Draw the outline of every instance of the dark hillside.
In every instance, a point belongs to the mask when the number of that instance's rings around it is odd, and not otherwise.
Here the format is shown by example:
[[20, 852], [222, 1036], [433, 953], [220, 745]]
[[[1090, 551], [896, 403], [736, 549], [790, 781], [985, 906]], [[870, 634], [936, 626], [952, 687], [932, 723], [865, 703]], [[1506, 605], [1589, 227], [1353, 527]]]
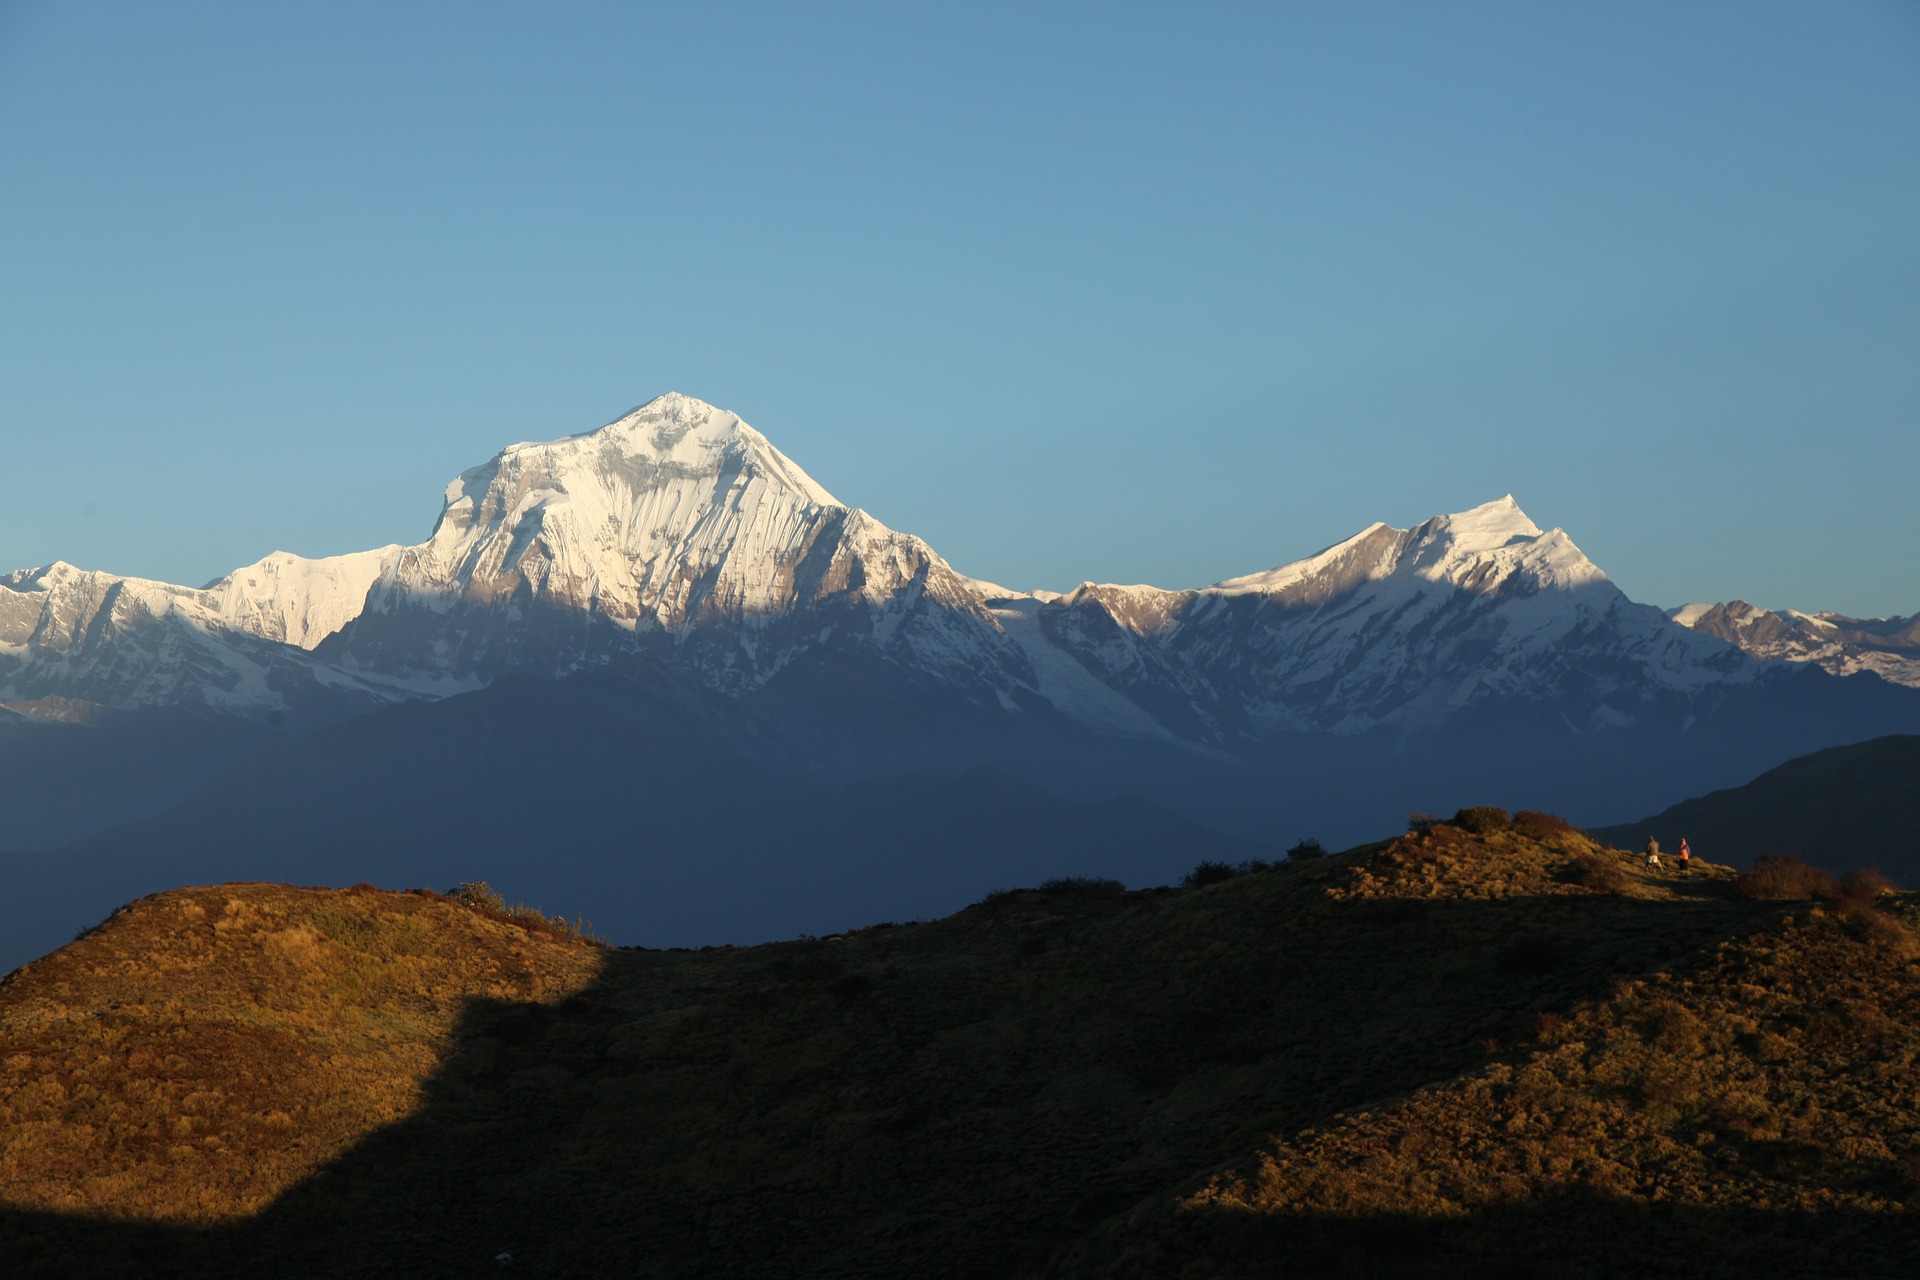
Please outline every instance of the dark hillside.
[[[1485, 811], [1384, 844], [1188, 889], [1126, 892], [1089, 880], [996, 894], [946, 919], [731, 950], [605, 951], [426, 897], [250, 887], [180, 891], [148, 899], [0, 986], [0, 1251], [16, 1276], [271, 1275], [294, 1255], [308, 1276], [786, 1276], [1233, 1275], [1392, 1215], [1479, 1214], [1531, 1191], [1594, 1199], [1626, 1222], [1657, 1217], [1674, 1195], [1789, 1216], [1880, 1223], [1882, 1243], [1915, 1247], [1905, 1169], [1920, 1023], [1903, 959], [1908, 925], [1868, 904], [1800, 925], [1806, 905], [1740, 899], [1725, 868], [1654, 874], [1557, 823]], [[1246, 1235], [1268, 1212], [1236, 1181], [1197, 1201], [1206, 1176], [1280, 1139], [1308, 1146], [1379, 1115], [1383, 1135], [1422, 1097], [1477, 1097], [1559, 1053], [1583, 1069], [1495, 1137], [1538, 1132], [1555, 1164], [1496, 1184], [1391, 1189]], [[1714, 1079], [1657, 1080], [1574, 1047], [1643, 1032], [1688, 1053], [1690, 1025]], [[1745, 1126], [1739, 1159], [1686, 1167], [1671, 1184], [1648, 1179], [1680, 1135]], [[1646, 1002], [1668, 994], [1700, 1021], [1737, 999], [1753, 1021], [1703, 1029]], [[1780, 1238], [1771, 1274], [1804, 1274], [1814, 1246]], [[1828, 1163], [1805, 1148], [1874, 1129], [1885, 1150], [1856, 1142]], [[1498, 1259], [1501, 1237], [1463, 1228], [1455, 1244]], [[1615, 1128], [1580, 1108], [1589, 1093], [1628, 1112]], [[1719, 1275], [1720, 1254], [1687, 1253], [1691, 1275]], [[1850, 1273], [1904, 1276], [1869, 1250]], [[1435, 1151], [1455, 1141], [1450, 1114], [1435, 1114]], [[1560, 1222], [1554, 1199], [1514, 1211]], [[1538, 1230], [1505, 1252], [1536, 1257]], [[1460, 1158], [1490, 1147], [1475, 1129]]]
[[1256, 1156], [1104, 1227], [1062, 1259], [1057, 1275], [1218, 1277], [1259, 1273], [1275, 1257], [1316, 1276], [1457, 1277], [1498, 1261], [1505, 1275], [1590, 1280], [1618, 1277], [1912, 1275], [1920, 1252], [1920, 1115], [1914, 1104], [1920, 1077], [1920, 914], [1912, 905], [1842, 904], [1711, 950], [1701, 963], [1616, 983], [1609, 997], [1537, 1019], [1527, 1035], [1461, 1077], [1403, 1098], [1358, 1109], [1263, 1147]]
[[1650, 818], [1597, 830], [1597, 837], [1638, 849], [1650, 835], [1671, 849], [1685, 836], [1695, 850], [1737, 866], [1748, 866], [1759, 855], [1788, 852], [1831, 870], [1874, 865], [1902, 886], [1920, 885], [1920, 735], [1895, 735], [1807, 754], [1766, 772], [1746, 784], [1683, 801]]

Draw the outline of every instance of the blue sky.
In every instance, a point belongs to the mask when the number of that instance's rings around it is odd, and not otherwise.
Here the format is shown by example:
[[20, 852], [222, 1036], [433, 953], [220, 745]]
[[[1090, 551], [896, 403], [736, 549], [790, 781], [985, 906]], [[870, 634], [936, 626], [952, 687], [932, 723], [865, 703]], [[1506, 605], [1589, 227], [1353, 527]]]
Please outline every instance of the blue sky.
[[0, 0], [0, 570], [54, 560], [196, 584], [278, 547], [316, 556], [425, 536], [447, 479], [508, 443], [591, 429], [661, 390], [680, 389], [741, 413], [838, 496], [930, 541], [962, 571], [1019, 586], [1068, 586], [1084, 578], [1192, 586], [1304, 556], [1380, 518], [1401, 526], [1513, 492], [1539, 524], [1561, 526], [1633, 596], [1658, 604], [1725, 599], [1876, 615], [1920, 610], [1920, 6], [1900, 0], [1805, 3], [791, 4], [294, 4]]

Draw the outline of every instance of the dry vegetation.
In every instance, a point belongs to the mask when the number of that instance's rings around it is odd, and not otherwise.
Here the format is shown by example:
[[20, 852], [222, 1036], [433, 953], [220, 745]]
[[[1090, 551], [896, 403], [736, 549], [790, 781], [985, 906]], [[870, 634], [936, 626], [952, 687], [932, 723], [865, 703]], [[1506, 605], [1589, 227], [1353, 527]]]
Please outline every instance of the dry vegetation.
[[1727, 868], [1648, 869], [1548, 816], [1478, 809], [1363, 849], [1199, 878], [1190, 889], [1128, 892], [1090, 879], [997, 893], [947, 920], [753, 948], [614, 952], [496, 914], [497, 900], [232, 886], [156, 896], [0, 988], [0, 1254], [20, 1276], [269, 1274], [297, 1249], [303, 1275], [465, 1275], [500, 1269], [564, 1276], [1663, 1274], [1817, 1274], [1844, 1240], [1849, 1275], [1908, 1275], [1916, 1237], [1915, 1055], [1920, 1049], [1912, 909], [1859, 877], [1813, 903], [1744, 896]]
[[0, 996], [0, 1185], [10, 1206], [172, 1222], [217, 1222], [255, 1213], [377, 1128], [414, 1111], [424, 1083], [453, 1050], [457, 1019], [472, 998], [550, 1002], [591, 983], [602, 952], [585, 944], [559, 945], [526, 929], [426, 895], [298, 889], [255, 884], [175, 891], [136, 903], [78, 942], [14, 975]]
[[[1369, 1218], [1428, 1225], [1417, 1249], [1402, 1234], [1321, 1262], [1327, 1272], [1446, 1274], [1469, 1252], [1525, 1263], [1540, 1275], [1899, 1274], [1916, 1256], [1912, 1216], [1920, 1207], [1920, 1120], [1913, 1103], [1920, 1072], [1920, 991], [1909, 962], [1915, 953], [1912, 912], [1903, 907], [1885, 915], [1893, 928], [1861, 932], [1844, 916], [1822, 912], [1736, 944], [1721, 945], [1696, 971], [1621, 982], [1612, 997], [1537, 1020], [1532, 1039], [1464, 1078], [1352, 1115], [1264, 1151], [1252, 1168], [1218, 1177], [1180, 1203], [1184, 1215], [1207, 1224], [1182, 1252], [1190, 1275], [1234, 1275], [1297, 1228], [1308, 1245], [1326, 1241], [1316, 1223]], [[1191, 1252], [1211, 1257], [1213, 1265], [1192, 1267]]]

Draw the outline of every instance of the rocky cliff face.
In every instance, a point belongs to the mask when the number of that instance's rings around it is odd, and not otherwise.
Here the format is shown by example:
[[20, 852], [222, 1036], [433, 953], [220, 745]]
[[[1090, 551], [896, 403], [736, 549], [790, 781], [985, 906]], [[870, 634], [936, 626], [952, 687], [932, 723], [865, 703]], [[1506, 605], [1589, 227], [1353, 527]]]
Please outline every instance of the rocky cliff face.
[[1886, 619], [1859, 619], [1833, 613], [1806, 614], [1794, 611], [1768, 611], [1738, 600], [1729, 603], [1688, 605], [1670, 613], [1675, 622], [1728, 642], [1759, 659], [1815, 664], [1838, 676], [1871, 672], [1891, 682], [1920, 688], [1920, 614]]

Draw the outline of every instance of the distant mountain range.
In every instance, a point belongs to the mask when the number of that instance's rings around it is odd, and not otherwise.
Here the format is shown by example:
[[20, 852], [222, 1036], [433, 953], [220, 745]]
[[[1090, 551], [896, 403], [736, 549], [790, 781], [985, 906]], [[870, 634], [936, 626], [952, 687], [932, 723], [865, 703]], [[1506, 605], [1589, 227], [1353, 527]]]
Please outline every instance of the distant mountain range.
[[739, 418], [682, 395], [665, 395], [591, 434], [511, 447], [451, 483], [428, 541], [313, 561], [279, 552], [198, 590], [55, 565], [0, 579], [0, 696], [24, 710], [51, 696], [115, 708], [192, 705], [243, 717], [302, 714], [331, 719], [375, 704], [470, 690], [509, 670], [555, 675], [645, 654], [726, 693], [763, 686], [807, 653], [828, 650], [881, 657], [964, 697], [1023, 714], [1044, 704], [1099, 731], [1219, 745], [1259, 742], [1282, 734], [1431, 729], [1487, 701], [1515, 697], [1549, 704], [1577, 732], [1636, 722], [1651, 699], [1758, 682], [1764, 673], [1708, 628], [1676, 629], [1655, 609], [1630, 602], [1561, 530], [1541, 531], [1509, 497], [1405, 531], [1379, 524], [1296, 564], [1188, 591], [1087, 583], [1067, 593], [1010, 591], [959, 575], [929, 545], [843, 505]]
[[[0, 576], [0, 847], [123, 866], [192, 855], [240, 875], [271, 852], [275, 876], [300, 880], [299, 860], [445, 878], [501, 851], [484, 833], [511, 830], [531, 846], [543, 821], [564, 839], [506, 859], [539, 885], [579, 893], [612, 866], [686, 857], [702, 824], [809, 867], [843, 856], [842, 831], [894, 848], [908, 833], [871, 826], [858, 789], [901, 782], [975, 796], [979, 769], [1060, 803], [1147, 802], [1190, 833], [1173, 843], [1353, 841], [1399, 826], [1411, 808], [1444, 811], [1489, 799], [1600, 821], [1734, 784], [1796, 755], [1882, 734], [1920, 732], [1920, 690], [1897, 682], [1912, 626], [1840, 625], [1858, 650], [1780, 648], [1768, 627], [1724, 627], [1730, 609], [1666, 612], [1628, 599], [1561, 529], [1540, 530], [1510, 496], [1404, 530], [1377, 523], [1303, 561], [1191, 590], [1087, 583], [1065, 593], [1014, 590], [966, 577], [924, 542], [843, 504], [736, 415], [669, 393], [588, 434], [512, 446], [450, 483], [427, 541], [317, 560], [278, 552], [198, 589], [54, 565]], [[1190, 866], [1192, 848], [1163, 848], [1130, 874]], [[638, 813], [664, 823], [665, 843], [622, 837]], [[1036, 839], [1025, 818], [1003, 833], [1011, 848]], [[984, 889], [985, 865], [949, 893]]]
[[1732, 643], [1758, 659], [1813, 663], [1838, 676], [1869, 672], [1901, 685], [1920, 687], [1920, 614], [1884, 619], [1857, 619], [1834, 613], [1811, 614], [1762, 610], [1743, 601], [1711, 605], [1691, 604], [1669, 613], [1679, 623]]

